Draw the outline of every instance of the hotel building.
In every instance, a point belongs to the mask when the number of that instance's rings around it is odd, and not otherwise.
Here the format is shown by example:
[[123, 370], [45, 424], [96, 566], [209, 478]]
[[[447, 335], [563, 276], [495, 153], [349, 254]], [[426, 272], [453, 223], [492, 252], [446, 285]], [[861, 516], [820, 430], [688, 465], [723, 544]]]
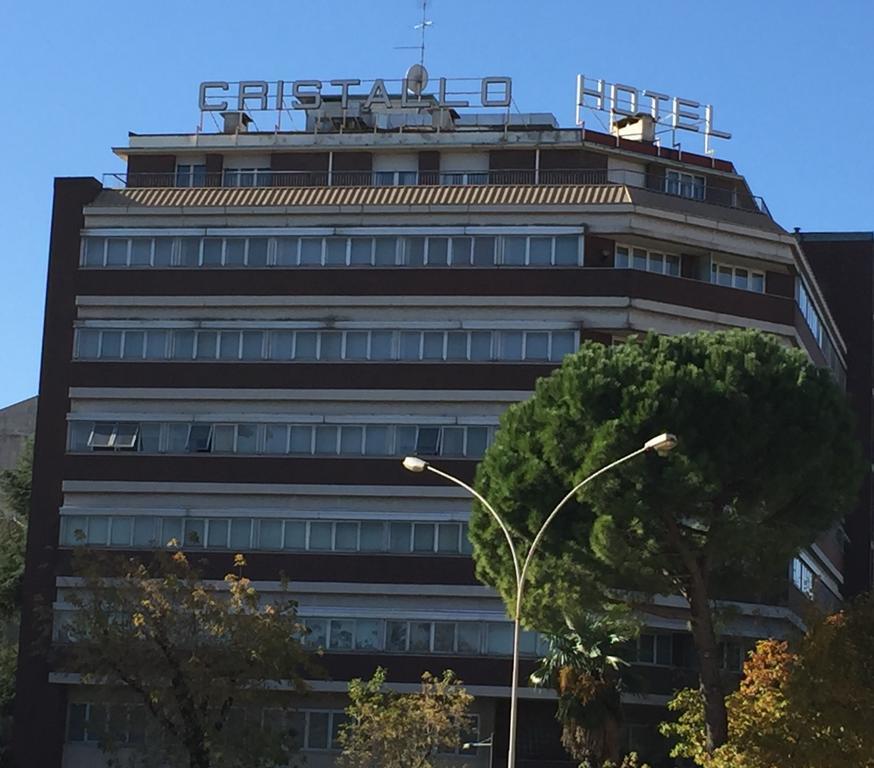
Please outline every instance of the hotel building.
[[[506, 407], [529, 396], [536, 382], [586, 339], [611, 344], [648, 329], [668, 334], [739, 327], [765, 329], [846, 381], [846, 346], [797, 238], [780, 227], [729, 160], [658, 146], [653, 121], [644, 115], [616, 122], [611, 133], [560, 127], [552, 114], [488, 114], [441, 107], [432, 99], [366, 106], [361, 98], [326, 98], [292, 129], [255, 131], [244, 111], [228, 111], [215, 132], [135, 134], [116, 153], [127, 165], [122, 175], [56, 179], [15, 730], [17, 765], [53, 768], [101, 765], [89, 724], [97, 711], [87, 685], [50, 667], [38, 619], [39, 606], [53, 605], [58, 642], [72, 584], [68, 555], [77, 544], [135, 553], [178, 539], [209, 562], [209, 577], [222, 577], [234, 552], [247, 553], [249, 576], [268, 594], [284, 571], [331, 679], [316, 682], [302, 710], [303, 749], [312, 767], [333, 765], [346, 681], [383, 665], [399, 689], [412, 689], [423, 670], [455, 669], [474, 696], [479, 738], [494, 734], [493, 764], [505, 759], [512, 626], [498, 597], [475, 580], [466, 523], [470, 500], [434, 477], [404, 473], [399, 459], [413, 452], [469, 480]], [[743, 650], [759, 636], [791, 633], [807, 598], [835, 605], [845, 588], [844, 534], [838, 529], [788, 563], [785, 599], [774, 605], [739, 604], [722, 644], [726, 674], [737, 673]], [[682, 603], [668, 599], [638, 639], [637, 657], [648, 691], [627, 700], [627, 744], [657, 761], [660, 747], [652, 731], [672, 690], [696, 679]], [[519, 767], [571, 765], [560, 746], [550, 693], [525, 689], [520, 696]], [[482, 748], [462, 757], [471, 766], [488, 766], [491, 750]], [[526, 632], [522, 649], [530, 669], [540, 638]]]

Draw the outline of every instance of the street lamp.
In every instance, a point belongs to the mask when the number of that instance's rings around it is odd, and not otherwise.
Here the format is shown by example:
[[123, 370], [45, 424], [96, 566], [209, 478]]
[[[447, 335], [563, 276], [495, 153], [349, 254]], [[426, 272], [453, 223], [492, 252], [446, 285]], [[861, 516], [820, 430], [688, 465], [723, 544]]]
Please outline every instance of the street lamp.
[[633, 458], [646, 452], [654, 452], [661, 456], [665, 455], [677, 445], [677, 438], [673, 434], [663, 433], [646, 441], [642, 447], [610, 463], [591, 474], [571, 489], [559, 502], [547, 517], [535, 536], [521, 564], [509, 528], [487, 500], [475, 489], [463, 481], [435, 467], [421, 458], [409, 455], [402, 460], [404, 468], [415, 473], [429, 471], [463, 488], [483, 505], [501, 528], [510, 550], [514, 566], [516, 590], [514, 620], [513, 660], [511, 692], [508, 756], [508, 768], [515, 768], [520, 631], [524, 580], [533, 556], [548, 527], [567, 502], [582, 488], [597, 477]]
[[493, 734], [485, 739], [475, 742], [466, 742], [462, 744], [462, 750], [468, 750], [488, 747], [489, 751], [489, 755], [488, 768], [493, 768]]

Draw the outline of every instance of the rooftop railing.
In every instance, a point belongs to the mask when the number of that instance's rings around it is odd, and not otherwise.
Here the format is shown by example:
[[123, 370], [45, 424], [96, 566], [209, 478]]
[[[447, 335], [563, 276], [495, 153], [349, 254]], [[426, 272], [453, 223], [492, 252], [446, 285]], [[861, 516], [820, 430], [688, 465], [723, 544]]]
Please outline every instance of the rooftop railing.
[[227, 169], [219, 173], [208, 173], [195, 166], [184, 166], [185, 172], [163, 173], [110, 173], [103, 176], [104, 186], [114, 188], [252, 188], [279, 187], [306, 188], [342, 187], [469, 186], [590, 186], [623, 185], [696, 201], [770, 215], [764, 200], [749, 193], [743, 185], [715, 185], [701, 176], [684, 173], [647, 173], [622, 169], [516, 169], [424, 171], [414, 170], [335, 170], [305, 171], [254, 169]]

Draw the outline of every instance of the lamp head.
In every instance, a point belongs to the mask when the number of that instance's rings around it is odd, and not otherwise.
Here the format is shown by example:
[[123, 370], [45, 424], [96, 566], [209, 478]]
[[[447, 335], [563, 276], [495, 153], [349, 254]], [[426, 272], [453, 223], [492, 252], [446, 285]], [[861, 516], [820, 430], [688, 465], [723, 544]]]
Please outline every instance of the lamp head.
[[654, 451], [661, 456], [665, 456], [669, 452], [677, 445], [677, 440], [676, 436], [670, 433], [663, 433], [645, 442], [644, 447], [645, 451]]
[[404, 468], [409, 471], [419, 473], [423, 472], [427, 467], [427, 462], [415, 456], [408, 456], [403, 459], [402, 463]]

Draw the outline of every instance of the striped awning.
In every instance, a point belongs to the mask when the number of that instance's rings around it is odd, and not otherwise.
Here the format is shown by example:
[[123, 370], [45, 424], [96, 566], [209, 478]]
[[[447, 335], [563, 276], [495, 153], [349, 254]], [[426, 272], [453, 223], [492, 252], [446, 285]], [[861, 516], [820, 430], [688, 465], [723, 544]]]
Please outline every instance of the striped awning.
[[92, 205], [97, 207], [198, 208], [273, 207], [279, 208], [369, 206], [382, 207], [479, 206], [524, 206], [549, 205], [568, 206], [631, 203], [630, 191], [623, 185], [471, 185], [465, 186], [326, 187], [196, 188], [132, 188], [102, 191]]

